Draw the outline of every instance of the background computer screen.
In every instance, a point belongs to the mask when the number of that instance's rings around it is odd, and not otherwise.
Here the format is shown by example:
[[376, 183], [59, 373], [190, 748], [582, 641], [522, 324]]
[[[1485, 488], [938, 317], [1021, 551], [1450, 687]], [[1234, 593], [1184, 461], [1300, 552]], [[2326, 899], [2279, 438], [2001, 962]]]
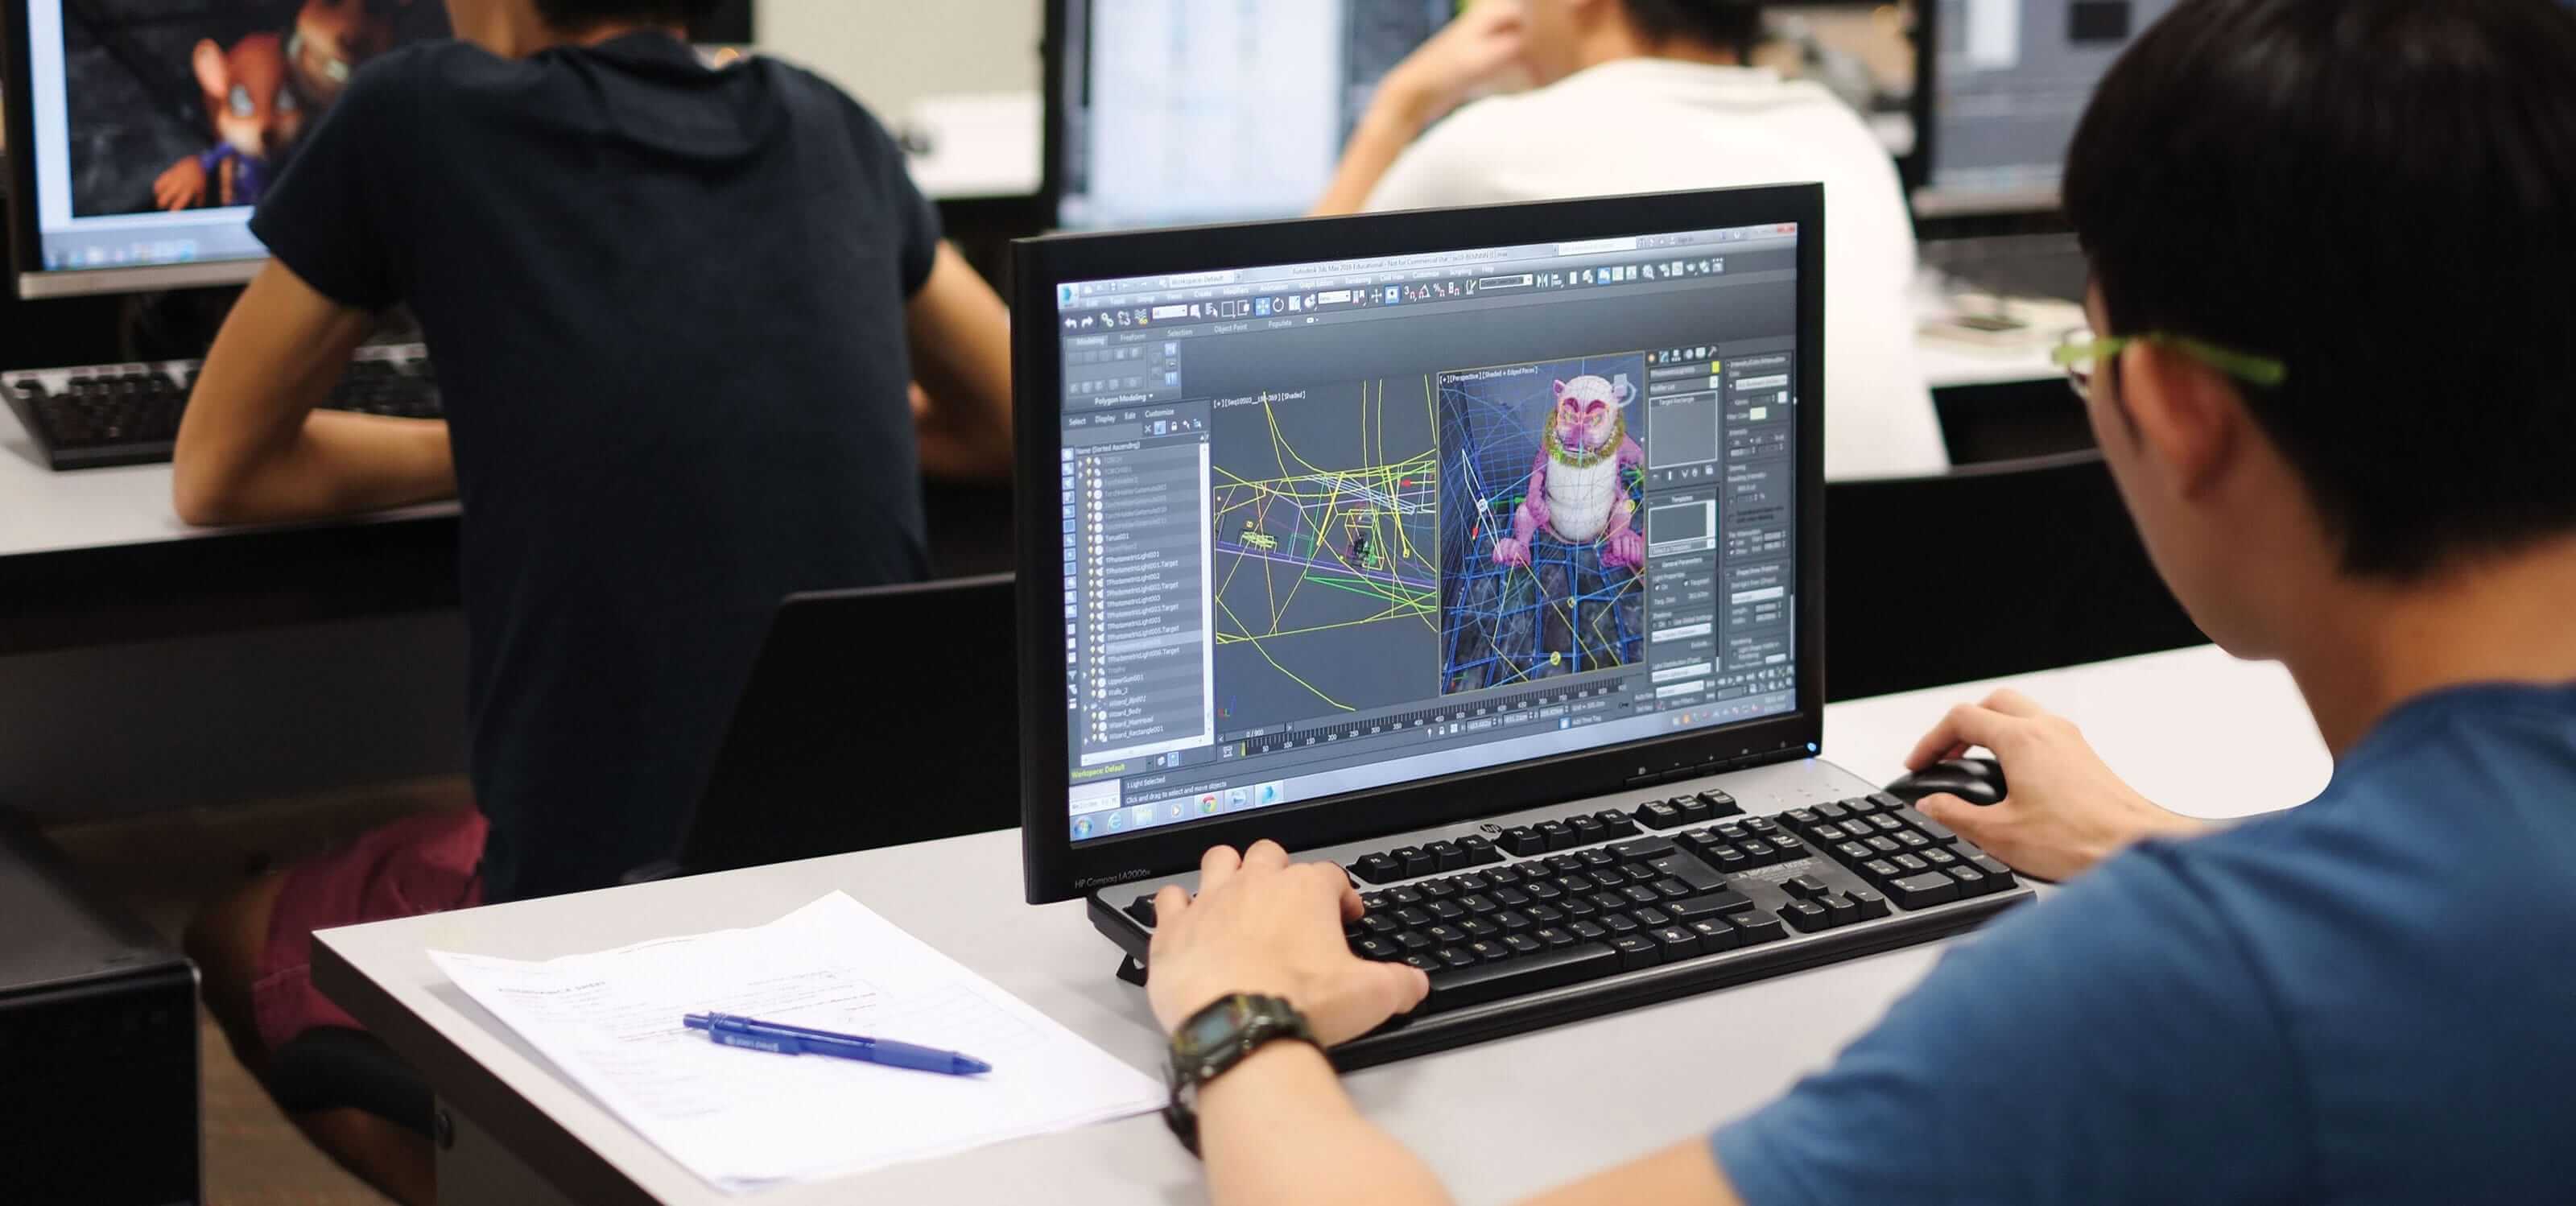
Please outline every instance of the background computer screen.
[[1322, 263], [1223, 265], [1184, 275], [1063, 284], [1056, 297], [1064, 389], [1060, 450], [1072, 840], [1077, 842], [1795, 711], [1797, 226], [1768, 225]]
[[251, 208], [337, 97], [354, 68], [394, 45], [447, 33], [443, 3], [429, 0], [12, 0], [27, 70], [13, 73], [6, 107], [30, 137], [12, 145], [18, 181], [22, 286], [35, 293], [136, 286], [140, 269], [192, 268], [206, 281], [206, 265], [239, 264], [239, 280], [266, 254], [246, 226]]
[[2051, 207], [2062, 176], [2064, 153], [2099, 81], [2129, 42], [2173, 7], [2173, 0], [1939, 0], [1933, 26], [1937, 40], [1929, 118], [1930, 157], [1926, 182], [1932, 189], [1958, 197], [2020, 195]]
[[1069, 229], [1093, 229], [1291, 216], [1308, 211], [1323, 194], [1346, 140], [1384, 74], [1456, 13], [1455, 0], [1062, 0], [1062, 27], [1056, 33], [1061, 69], [1054, 153], [1060, 188], [1059, 221]]

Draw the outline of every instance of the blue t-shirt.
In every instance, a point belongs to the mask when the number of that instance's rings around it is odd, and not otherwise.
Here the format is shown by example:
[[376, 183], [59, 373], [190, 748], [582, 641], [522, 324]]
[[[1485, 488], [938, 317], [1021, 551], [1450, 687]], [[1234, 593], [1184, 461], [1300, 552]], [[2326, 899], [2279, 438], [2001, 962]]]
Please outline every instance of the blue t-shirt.
[[2576, 1200], [2576, 689], [2487, 686], [2449, 690], [2404, 705], [2344, 759], [2316, 802], [2193, 841], [2142, 845], [1961, 945], [1874, 1030], [1780, 1101], [1714, 1134], [1719, 1164], [1750, 1206], [1868, 1203], [2290, 1203], [2562, 1202]]

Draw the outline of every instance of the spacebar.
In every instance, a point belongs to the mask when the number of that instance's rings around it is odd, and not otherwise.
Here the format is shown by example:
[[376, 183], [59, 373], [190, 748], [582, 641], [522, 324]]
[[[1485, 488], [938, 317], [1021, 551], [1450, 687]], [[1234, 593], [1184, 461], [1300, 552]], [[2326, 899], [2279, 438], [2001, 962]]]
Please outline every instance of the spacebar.
[[1417, 1012], [1427, 1013], [1455, 1009], [1539, 991], [1614, 973], [1621, 969], [1617, 951], [1603, 943], [1585, 943], [1518, 958], [1429, 973], [1430, 994]]

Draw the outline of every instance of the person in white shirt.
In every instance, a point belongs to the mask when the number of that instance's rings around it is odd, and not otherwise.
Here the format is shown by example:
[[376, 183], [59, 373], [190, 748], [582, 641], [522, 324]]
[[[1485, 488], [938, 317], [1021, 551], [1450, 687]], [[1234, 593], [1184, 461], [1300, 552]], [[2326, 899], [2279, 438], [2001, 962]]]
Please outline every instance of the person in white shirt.
[[[1916, 357], [1909, 291], [1917, 260], [1909, 215], [1893, 160], [1851, 109], [1821, 86], [1740, 64], [1759, 31], [1759, 4], [1726, 0], [1480, 0], [1385, 77], [1317, 213], [1336, 214], [1806, 181], [1824, 183], [1827, 209], [1827, 470], [1835, 479], [1933, 473], [1949, 467], [1937, 418]], [[1474, 93], [1495, 89], [1521, 71], [1539, 86], [1462, 105]]]

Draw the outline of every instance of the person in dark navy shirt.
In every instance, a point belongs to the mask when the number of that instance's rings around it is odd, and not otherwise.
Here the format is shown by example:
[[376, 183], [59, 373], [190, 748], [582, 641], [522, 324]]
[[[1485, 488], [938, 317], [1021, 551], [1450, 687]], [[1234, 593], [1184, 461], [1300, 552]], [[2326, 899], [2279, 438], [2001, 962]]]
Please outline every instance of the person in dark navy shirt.
[[[315, 1028], [355, 1025], [310, 988], [305, 967], [312, 929], [469, 904], [597, 888], [675, 853], [770, 614], [789, 592], [914, 580], [928, 572], [920, 473], [999, 474], [1009, 461], [1007, 321], [998, 299], [951, 249], [887, 131], [839, 90], [803, 70], [759, 56], [714, 66], [684, 41], [684, 24], [714, 0], [450, 0], [457, 40], [417, 44], [369, 62], [269, 191], [251, 225], [275, 258], [243, 295], [211, 352], [177, 440], [175, 506], [193, 524], [269, 523], [456, 497], [463, 503], [461, 570], [470, 643], [471, 773], [479, 815], [411, 819], [265, 880], [202, 918], [197, 937], [209, 998], [252, 1067]], [[381, 315], [399, 305], [416, 316], [438, 372], [447, 420], [419, 422], [313, 409]], [[384, 1183], [426, 1167], [426, 1148], [404, 1139]]]
[[[2071, 726], [2010, 691], [1951, 712], [1911, 754], [1915, 768], [1980, 745], [1999, 756], [2011, 794], [1988, 809], [1930, 796], [1925, 813], [2065, 890], [1958, 944], [1877, 1028], [1768, 1108], [1532, 1200], [1557, 1204], [2365, 1204], [2566, 1202], [2576, 1190], [2576, 970], [2576, 356], [2576, 16], [2554, 0], [2183, 0], [2103, 80], [2072, 147], [2063, 196], [2095, 273], [2084, 331], [2061, 353], [2155, 564], [2203, 628], [2231, 652], [2288, 666], [2337, 765], [2314, 802], [2214, 832], [2148, 803], [2112, 775]], [[1346, 877], [1264, 844], [1208, 852], [1199, 895], [1163, 890], [1147, 988], [1159, 1020], [1174, 1028], [1239, 992], [1287, 998], [1326, 1043], [1363, 1033], [1425, 996], [1423, 972], [1350, 954], [1339, 925], [1360, 904]], [[1445, 1200], [1427, 1167], [1358, 1113], [1313, 1045], [1270, 1042], [1199, 1089], [1197, 1109], [1213, 1198], [1222, 1205]], [[1654, 1074], [1652, 1058], [1582, 1070], [1594, 1090]]]

